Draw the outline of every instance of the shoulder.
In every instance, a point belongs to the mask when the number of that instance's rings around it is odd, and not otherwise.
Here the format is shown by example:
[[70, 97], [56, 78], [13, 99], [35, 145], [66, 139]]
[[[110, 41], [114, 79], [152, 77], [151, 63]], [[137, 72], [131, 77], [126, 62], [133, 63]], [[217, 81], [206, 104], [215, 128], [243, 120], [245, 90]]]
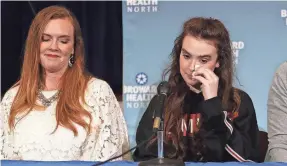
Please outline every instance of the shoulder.
[[286, 77], [287, 75], [287, 61], [283, 62], [278, 68], [277, 67], [276, 74], [282, 74], [282, 76]]
[[251, 97], [247, 92], [241, 89], [235, 88], [235, 91], [237, 91], [239, 95], [240, 99], [240, 106], [239, 111], [248, 111], [245, 113], [251, 114], [255, 113], [254, 105]]
[[87, 87], [87, 90], [92, 91], [97, 91], [110, 90], [111, 88], [109, 84], [105, 81], [101, 79], [93, 77], [89, 80]]
[[283, 63], [276, 69], [276, 71], [273, 77], [273, 78], [269, 91], [269, 98], [280, 95], [280, 96], [284, 96], [286, 94], [287, 86], [287, 61]]
[[13, 101], [18, 91], [19, 87], [20, 86], [14, 86], [16, 87], [11, 87], [4, 95], [1, 101], [1, 103], [8, 103]]
[[150, 100], [148, 105], [142, 116], [142, 121], [147, 121], [144, 119], [151, 119], [152, 115], [153, 116], [155, 109], [156, 104], [160, 101], [158, 101], [159, 99], [157, 94], [153, 96], [151, 100]]
[[275, 74], [274, 74], [272, 82], [270, 88], [269, 88], [267, 104], [269, 113], [271, 111], [284, 110], [282, 111], [286, 110], [283, 108], [286, 102], [285, 101], [287, 93], [287, 61], [283, 63], [276, 69], [276, 70]]
[[103, 80], [98, 78], [92, 77], [89, 81], [87, 85], [86, 91], [86, 95], [91, 95], [95, 97], [111, 96], [115, 96], [114, 95], [113, 91], [111, 87], [107, 82]]
[[245, 102], [252, 102], [252, 99], [249, 94], [245, 91], [241, 89], [236, 88], [235, 88], [237, 92], [238, 90], [239, 97], [240, 95], [241, 103], [242, 101]]
[[[4, 119], [8, 117], [9, 116], [12, 104], [17, 93], [19, 88], [19, 86], [15, 86], [17, 87], [13, 87], [8, 90], [4, 95], [4, 96], [1, 101], [1, 116], [5, 117]], [[0, 120], [1, 122], [1, 118]]]
[[85, 93], [86, 100], [93, 99], [101, 101], [104, 100], [110, 100], [110, 101], [114, 100], [115, 96], [112, 89], [109, 84], [105, 81], [101, 79], [93, 77], [89, 80]]
[[237, 110], [238, 111], [230, 112], [229, 115], [230, 119], [234, 120], [234, 122], [240, 122], [241, 124], [241, 121], [246, 121], [246, 118], [250, 119], [251, 121], [256, 122], [256, 113], [252, 99], [248, 93], [241, 89], [235, 88], [234, 87], [234, 92], [235, 90], [238, 94], [239, 100], [235, 98], [232, 100], [239, 101], [239, 106]]
[[273, 78], [273, 84], [276, 82], [280, 81], [281, 82], [286, 85], [287, 83], [287, 61], [285, 62], [280, 65], [279, 66], [276, 70], [274, 75]]

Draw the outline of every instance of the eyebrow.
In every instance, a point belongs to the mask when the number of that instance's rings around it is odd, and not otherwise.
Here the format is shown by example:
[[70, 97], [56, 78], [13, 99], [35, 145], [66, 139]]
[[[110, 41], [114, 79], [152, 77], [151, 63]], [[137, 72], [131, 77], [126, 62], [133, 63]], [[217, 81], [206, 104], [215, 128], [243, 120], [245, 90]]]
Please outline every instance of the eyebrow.
[[[212, 56], [208, 54], [204, 54], [206, 55], [198, 55], [202, 58], [210, 58]], [[192, 56], [192, 54], [183, 48], [182, 47], [182, 52], [183, 52], [191, 56]]]
[[[70, 38], [70, 36], [68, 35], [61, 35], [57, 37], [61, 38]], [[46, 36], [52, 37], [52, 35], [44, 33], [42, 34]]]

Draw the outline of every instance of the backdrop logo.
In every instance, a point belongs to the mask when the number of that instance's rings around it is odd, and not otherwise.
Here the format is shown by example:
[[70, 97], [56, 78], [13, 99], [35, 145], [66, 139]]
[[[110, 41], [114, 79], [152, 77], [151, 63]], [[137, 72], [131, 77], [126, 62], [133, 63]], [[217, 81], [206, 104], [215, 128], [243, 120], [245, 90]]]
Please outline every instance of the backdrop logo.
[[142, 108], [146, 109], [149, 103], [152, 98], [157, 92], [157, 86], [153, 85], [146, 85], [148, 78], [147, 74], [141, 72], [135, 75], [135, 82], [139, 85], [137, 86], [132, 86], [124, 85], [123, 92], [125, 97], [126, 105], [127, 108]]
[[145, 85], [147, 83], [148, 79], [148, 76], [144, 73], [142, 72], [137, 74], [135, 80], [136, 78], [136, 83], [139, 85]]
[[287, 10], [286, 9], [282, 9], [281, 12], [281, 16], [284, 20], [285, 18], [285, 24], [287, 27]]
[[234, 60], [235, 64], [238, 64], [238, 61], [240, 50], [244, 49], [244, 42], [242, 41], [233, 41], [232, 44], [233, 50]]
[[158, 10], [158, 0], [127, 0], [126, 2], [127, 8], [127, 12], [157, 12]]

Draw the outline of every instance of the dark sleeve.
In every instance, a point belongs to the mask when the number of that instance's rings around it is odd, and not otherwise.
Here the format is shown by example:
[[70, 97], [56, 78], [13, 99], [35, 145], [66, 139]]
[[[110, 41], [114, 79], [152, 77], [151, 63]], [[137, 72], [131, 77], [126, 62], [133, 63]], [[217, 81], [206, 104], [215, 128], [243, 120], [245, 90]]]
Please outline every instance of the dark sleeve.
[[[151, 100], [139, 123], [136, 134], [136, 141], [137, 145], [144, 141], [148, 139], [152, 136], [153, 132], [153, 120], [154, 108], [157, 98], [155, 95]], [[136, 149], [133, 154], [133, 157], [134, 161], [140, 161], [152, 159], [157, 157], [157, 149], [151, 148], [150, 147], [147, 151], [146, 145], [148, 144], [145, 144], [140, 147], [136, 148]]]
[[202, 134], [203, 140], [203, 144], [205, 147], [205, 151], [204, 158], [208, 161], [215, 161], [219, 162], [224, 161], [250, 161], [259, 162], [259, 130], [258, 128], [255, 110], [251, 98], [244, 92], [240, 90], [241, 102], [238, 112], [238, 117], [232, 121], [227, 117], [227, 113], [222, 107], [221, 101], [219, 97], [217, 97], [204, 101], [201, 105], [202, 116], [203, 122], [202, 126], [205, 132]]

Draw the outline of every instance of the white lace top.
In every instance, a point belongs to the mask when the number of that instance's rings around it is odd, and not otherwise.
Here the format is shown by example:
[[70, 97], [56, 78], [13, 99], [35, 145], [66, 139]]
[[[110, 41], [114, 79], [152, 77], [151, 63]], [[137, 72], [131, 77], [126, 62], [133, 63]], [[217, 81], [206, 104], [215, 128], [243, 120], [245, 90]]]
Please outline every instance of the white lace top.
[[[127, 129], [123, 114], [119, 105], [111, 88], [104, 80], [94, 79], [89, 82], [85, 97], [87, 104], [83, 106], [92, 114], [93, 120], [92, 125], [93, 125], [91, 133], [87, 136], [85, 129], [80, 126], [75, 124], [79, 134], [75, 138], [72, 131], [63, 127], [59, 126], [55, 133], [51, 134], [54, 130], [56, 126], [56, 117], [55, 115], [57, 102], [52, 103], [45, 111], [40, 111], [34, 110], [22, 119], [16, 117], [15, 122], [17, 124], [15, 130], [11, 132], [8, 126], [8, 119], [12, 102], [17, 92], [18, 87], [11, 89], [5, 94], [1, 103], [1, 140], [0, 144], [1, 152], [1, 159], [51, 161], [66, 161], [71, 160], [94, 161], [102, 161], [120, 154], [129, 148]], [[47, 99], [48, 98], [54, 95], [57, 91], [44, 91], [43, 93]], [[119, 158], [121, 161], [123, 158]]]

